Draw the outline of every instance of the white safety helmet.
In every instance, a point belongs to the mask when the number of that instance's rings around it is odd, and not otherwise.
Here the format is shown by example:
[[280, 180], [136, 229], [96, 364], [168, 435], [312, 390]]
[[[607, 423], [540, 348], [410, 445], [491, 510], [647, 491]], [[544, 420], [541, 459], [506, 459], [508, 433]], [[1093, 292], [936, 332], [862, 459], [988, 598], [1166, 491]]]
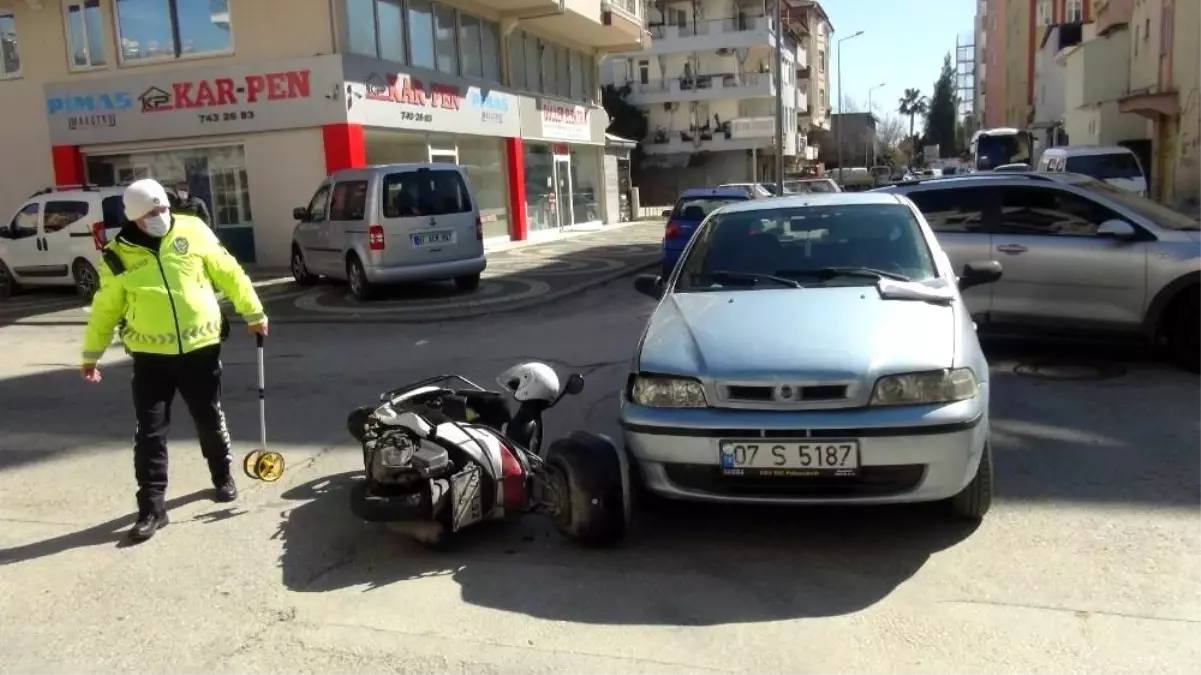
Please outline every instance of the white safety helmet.
[[522, 402], [540, 400], [550, 402], [556, 399], [560, 392], [560, 381], [555, 371], [548, 365], [538, 362], [529, 362], [512, 367], [498, 376], [497, 381], [503, 388], [511, 393], [517, 401]]

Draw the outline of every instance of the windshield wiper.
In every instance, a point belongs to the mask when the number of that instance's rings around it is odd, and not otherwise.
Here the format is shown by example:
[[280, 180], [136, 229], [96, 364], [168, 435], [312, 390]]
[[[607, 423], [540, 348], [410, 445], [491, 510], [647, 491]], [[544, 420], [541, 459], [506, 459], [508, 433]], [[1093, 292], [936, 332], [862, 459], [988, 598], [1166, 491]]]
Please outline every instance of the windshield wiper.
[[858, 277], [876, 279], [884, 278], [899, 281], [912, 281], [911, 277], [873, 268], [851, 267], [826, 267], [809, 270], [780, 270], [775, 273], [782, 277], [813, 277], [824, 280], [839, 277]]
[[768, 281], [793, 288], [802, 288], [802, 285], [796, 281], [778, 276], [765, 274], [719, 270], [706, 273], [701, 275], [719, 281], [723, 280], [730, 281], [739, 280], [755, 282], [762, 281]]

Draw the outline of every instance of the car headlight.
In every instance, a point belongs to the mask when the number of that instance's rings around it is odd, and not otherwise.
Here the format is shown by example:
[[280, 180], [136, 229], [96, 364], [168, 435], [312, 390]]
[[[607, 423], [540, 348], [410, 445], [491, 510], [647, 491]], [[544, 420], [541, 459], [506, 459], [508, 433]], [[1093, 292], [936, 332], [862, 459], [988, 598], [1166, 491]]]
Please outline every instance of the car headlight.
[[978, 383], [972, 370], [968, 368], [959, 368], [895, 375], [883, 377], [877, 381], [869, 405], [882, 406], [945, 403], [969, 399], [978, 395]]
[[702, 385], [697, 381], [692, 379], [658, 376], [637, 376], [634, 380], [630, 393], [632, 402], [639, 405], [666, 408], [703, 408], [708, 406]]

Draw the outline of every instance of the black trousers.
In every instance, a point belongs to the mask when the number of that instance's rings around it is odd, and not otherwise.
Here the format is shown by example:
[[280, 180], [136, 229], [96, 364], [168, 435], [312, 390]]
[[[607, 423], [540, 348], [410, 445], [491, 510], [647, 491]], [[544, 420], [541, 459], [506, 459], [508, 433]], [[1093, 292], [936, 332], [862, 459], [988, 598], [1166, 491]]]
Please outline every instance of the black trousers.
[[168, 478], [167, 440], [171, 417], [172, 402], [177, 391], [186, 405], [194, 422], [202, 452], [207, 461], [212, 479], [216, 483], [229, 476], [232, 456], [231, 442], [220, 401], [222, 365], [220, 358], [220, 344], [183, 355], [173, 356], [133, 353], [133, 396], [137, 422], [134, 449], [135, 474], [139, 489], [137, 495], [138, 509], [143, 512], [163, 510]]

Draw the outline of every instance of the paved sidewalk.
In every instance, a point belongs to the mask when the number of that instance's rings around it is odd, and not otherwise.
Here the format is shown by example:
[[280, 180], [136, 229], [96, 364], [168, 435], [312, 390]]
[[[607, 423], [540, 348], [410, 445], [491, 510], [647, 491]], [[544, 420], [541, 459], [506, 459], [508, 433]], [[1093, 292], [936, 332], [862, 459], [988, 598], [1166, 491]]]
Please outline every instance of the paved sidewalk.
[[[451, 282], [409, 285], [383, 288], [379, 299], [363, 304], [353, 299], [344, 283], [326, 279], [312, 287], [297, 287], [286, 270], [257, 268], [249, 271], [274, 323], [332, 323], [355, 322], [424, 323], [515, 310], [547, 303], [653, 266], [658, 263], [663, 221], [642, 221], [609, 226], [598, 230], [555, 233], [545, 240], [507, 244], [488, 252], [488, 266], [478, 290], [468, 293], [459, 292]], [[0, 305], [0, 325], [22, 324], [26, 325], [85, 324], [89, 311], [69, 292], [39, 292], [21, 294]]]

